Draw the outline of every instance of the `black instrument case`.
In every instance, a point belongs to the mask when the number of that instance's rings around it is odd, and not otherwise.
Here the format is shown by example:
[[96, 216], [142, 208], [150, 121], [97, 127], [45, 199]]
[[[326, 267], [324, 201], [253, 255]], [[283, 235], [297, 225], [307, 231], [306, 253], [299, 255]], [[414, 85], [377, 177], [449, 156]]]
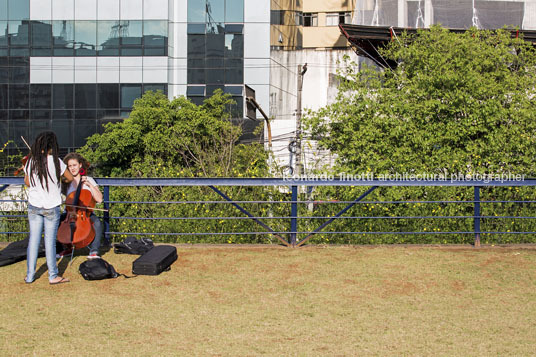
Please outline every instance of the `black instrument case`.
[[170, 269], [171, 264], [177, 260], [177, 252], [176, 247], [168, 245], [159, 245], [154, 247], [138, 258], [133, 263], [132, 270], [133, 274], [140, 275], [159, 275], [162, 271]]

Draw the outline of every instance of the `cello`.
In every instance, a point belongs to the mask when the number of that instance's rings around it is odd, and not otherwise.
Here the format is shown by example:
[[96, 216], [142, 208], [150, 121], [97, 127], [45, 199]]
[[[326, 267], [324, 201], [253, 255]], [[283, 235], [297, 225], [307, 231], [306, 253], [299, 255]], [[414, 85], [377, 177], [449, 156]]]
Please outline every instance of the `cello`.
[[[67, 197], [65, 202], [66, 206], [67, 214], [66, 218], [62, 221], [58, 229], [57, 235], [57, 239], [61, 244], [70, 245], [77, 249], [83, 248], [89, 245], [95, 237], [95, 231], [90, 216], [93, 209], [96, 203], [90, 191], [82, 189], [83, 184], [80, 180], [76, 191], [71, 192]], [[80, 169], [80, 176], [85, 175], [85, 169]]]

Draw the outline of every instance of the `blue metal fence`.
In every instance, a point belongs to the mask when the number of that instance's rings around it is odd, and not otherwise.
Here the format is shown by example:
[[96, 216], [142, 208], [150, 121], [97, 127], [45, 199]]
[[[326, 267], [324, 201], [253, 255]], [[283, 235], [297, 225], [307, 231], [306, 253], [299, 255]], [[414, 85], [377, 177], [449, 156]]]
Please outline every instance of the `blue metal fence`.
[[[530, 179], [515, 181], [489, 181], [469, 180], [463, 181], [435, 180], [364, 180], [243, 178], [149, 178], [141, 179], [119, 178], [101, 178], [95, 180], [104, 189], [104, 208], [108, 210], [102, 216], [107, 237], [127, 235], [172, 236], [216, 236], [265, 235], [277, 238], [280, 243], [290, 247], [302, 246], [317, 234], [362, 235], [390, 234], [394, 235], [461, 234], [474, 236], [474, 246], [480, 246], [481, 234], [536, 234], [534, 231], [515, 231], [509, 230], [481, 231], [481, 219], [495, 220], [504, 219], [536, 219], [536, 216], [494, 215], [481, 216], [481, 204], [490, 203], [510, 203], [519, 205], [536, 202], [529, 200], [480, 200], [480, 190], [484, 187], [507, 187], [536, 186], [536, 180]], [[110, 223], [118, 220], [184, 220], [196, 220], [200, 222], [214, 220], [251, 220], [258, 229], [251, 231], [209, 232], [140, 232], [110, 231]], [[323, 230], [335, 221], [358, 219], [371, 220], [462, 219], [473, 219], [473, 230], [449, 231], [326, 231]], [[224, 217], [195, 215], [195, 217], [137, 217], [113, 216], [114, 205], [136, 205], [139, 204], [220, 204], [234, 206], [237, 215]], [[190, 201], [186, 200], [162, 201], [110, 201], [110, 191], [115, 187], [125, 186], [142, 187], [153, 186], [194, 187], [201, 186], [208, 187], [223, 200]], [[424, 200], [376, 201], [363, 200], [379, 187], [408, 187], [406, 186], [423, 187], [427, 186], [450, 187], [472, 187], [474, 191], [474, 200], [428, 201]], [[378, 215], [366, 216], [344, 215], [357, 203], [362, 204], [416, 204], [421, 203], [444, 204], [448, 203], [472, 205], [472, 215], [410, 215], [394, 216]], [[320, 186], [370, 187], [353, 200], [336, 202], [313, 200], [299, 200], [300, 187], [307, 187], [301, 192], [311, 192], [311, 188]], [[275, 187], [287, 190], [290, 194], [290, 200], [278, 201], [263, 200], [253, 201], [242, 201], [236, 200], [225, 192], [225, 188], [234, 186], [247, 187]], [[336, 214], [325, 216], [299, 215], [298, 205], [320, 204], [345, 205], [342, 209], [338, 207]], [[288, 206], [288, 215], [266, 216], [252, 214], [245, 206], [252, 203], [257, 204], [275, 204]], [[23, 185], [23, 178], [7, 177], [0, 177], [0, 192], [10, 185]], [[2, 212], [0, 219], [25, 219], [24, 213]], [[305, 219], [318, 223], [314, 229], [300, 230], [299, 221]], [[274, 220], [289, 222], [286, 229], [273, 229], [269, 223]], [[0, 234], [15, 235], [28, 233], [13, 231], [0, 231]], [[23, 200], [4, 199], [0, 202], [15, 202], [24, 203]]]

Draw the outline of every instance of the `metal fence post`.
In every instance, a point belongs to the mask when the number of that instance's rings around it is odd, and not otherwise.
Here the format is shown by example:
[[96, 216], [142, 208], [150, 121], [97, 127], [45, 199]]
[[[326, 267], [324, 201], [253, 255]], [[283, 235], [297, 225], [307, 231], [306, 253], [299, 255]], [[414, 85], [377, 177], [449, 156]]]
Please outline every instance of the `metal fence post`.
[[481, 216], [480, 209], [480, 187], [478, 186], [474, 186], [474, 228], [475, 236], [474, 247], [480, 247], [480, 214]]
[[292, 199], [291, 206], [291, 213], [290, 242], [289, 242], [292, 247], [296, 246], [297, 237], [296, 231], [297, 233], [297, 226], [298, 202], [297, 204], [298, 196], [298, 186], [291, 186], [291, 201]]
[[110, 218], [109, 211], [110, 203], [109, 205], [110, 195], [110, 186], [104, 186], [103, 200], [104, 202], [104, 209], [107, 209], [104, 212], [103, 218], [104, 224], [105, 240], [106, 244], [111, 244], [111, 238], [109, 233], [110, 229]]

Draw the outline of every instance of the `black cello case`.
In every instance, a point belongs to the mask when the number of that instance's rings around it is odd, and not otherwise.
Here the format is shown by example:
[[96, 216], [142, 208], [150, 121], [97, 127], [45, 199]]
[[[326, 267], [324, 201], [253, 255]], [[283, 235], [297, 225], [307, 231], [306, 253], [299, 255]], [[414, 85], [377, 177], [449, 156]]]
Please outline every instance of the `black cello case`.
[[157, 275], [166, 270], [170, 269], [171, 264], [177, 260], [177, 252], [176, 247], [168, 245], [159, 245], [154, 247], [138, 258], [133, 262], [132, 269], [133, 274], [140, 275]]

